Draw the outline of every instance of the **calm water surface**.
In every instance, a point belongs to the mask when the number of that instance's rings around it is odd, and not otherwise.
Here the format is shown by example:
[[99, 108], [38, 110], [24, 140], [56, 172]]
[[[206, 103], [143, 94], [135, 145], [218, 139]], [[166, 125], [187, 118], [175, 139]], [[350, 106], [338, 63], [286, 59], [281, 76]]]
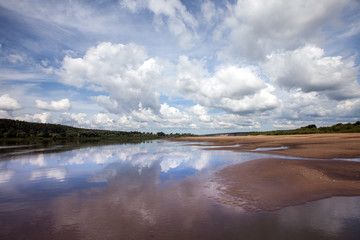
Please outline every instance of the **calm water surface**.
[[18, 145], [0, 147], [0, 239], [229, 239], [360, 239], [360, 197], [336, 197], [267, 213], [249, 213], [241, 209], [219, 204], [205, 195], [208, 190], [204, 185], [214, 171], [224, 166], [265, 156], [259, 153], [243, 153], [228, 151], [204, 150], [205, 146], [192, 146], [174, 142], [162, 141], [155, 141], [139, 144], [121, 144], [103, 145], [89, 144], [40, 146]]

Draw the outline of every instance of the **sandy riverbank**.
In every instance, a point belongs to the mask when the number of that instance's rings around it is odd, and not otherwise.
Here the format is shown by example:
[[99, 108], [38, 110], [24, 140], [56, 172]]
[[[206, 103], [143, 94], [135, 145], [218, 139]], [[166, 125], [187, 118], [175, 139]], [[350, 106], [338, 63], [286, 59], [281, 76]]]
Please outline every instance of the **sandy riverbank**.
[[[360, 162], [333, 160], [335, 158], [360, 158], [360, 134], [324, 134], [280, 136], [254, 136], [182, 138], [181, 141], [206, 142], [212, 145], [217, 145], [221, 149], [240, 151], [250, 151], [260, 148], [269, 148], [284, 147], [280, 150], [260, 151], [264, 153], [313, 159], [314, 160], [303, 160], [271, 158], [259, 159], [227, 167], [216, 173], [214, 180], [219, 186], [218, 190], [221, 194], [215, 199], [222, 203], [240, 206], [249, 211], [270, 211], [279, 209], [286, 206], [296, 205], [333, 196], [360, 196]], [[239, 145], [234, 147], [222, 147], [230, 145]]]
[[298, 135], [287, 135], [265, 136], [260, 135], [256, 136], [235, 136], [213, 137], [189, 137], [174, 139], [174, 140], [179, 141], [202, 142], [207, 142], [211, 145], [217, 145], [221, 149], [222, 146], [241, 145], [234, 147], [227, 147], [222, 149], [241, 151], [250, 151], [259, 148], [266, 148], [287, 147], [287, 149], [274, 150], [268, 151], [261, 151], [261, 153], [273, 154], [287, 156], [322, 159], [345, 158], [360, 158], [360, 133], [350, 133], [348, 134], [320, 134]]

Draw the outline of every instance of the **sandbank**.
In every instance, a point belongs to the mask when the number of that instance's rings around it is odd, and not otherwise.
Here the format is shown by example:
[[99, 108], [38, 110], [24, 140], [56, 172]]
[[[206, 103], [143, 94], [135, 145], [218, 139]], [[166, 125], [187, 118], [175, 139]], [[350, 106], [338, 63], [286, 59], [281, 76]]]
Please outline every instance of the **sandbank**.
[[360, 134], [355, 133], [347, 134], [326, 134], [271, 136], [232, 136], [210, 137], [191, 137], [176, 139], [177, 141], [198, 142], [209, 143], [209, 150], [218, 149], [238, 151], [253, 151], [260, 148], [275, 148], [275, 150], [260, 151], [256, 153], [262, 153], [303, 158], [307, 158], [305, 160], [285, 158], [264, 158], [225, 167], [216, 173], [212, 180], [218, 184], [217, 191], [221, 192], [216, 198], [217, 202], [239, 206], [249, 211], [271, 211], [280, 209], [287, 206], [297, 205], [312, 201], [335, 196], [360, 196], [360, 162], [334, 159], [343, 159], [360, 158]]
[[341, 133], [339, 134], [319, 134], [297, 135], [282, 135], [266, 136], [262, 135], [254, 136], [230, 136], [208, 137], [188, 137], [173, 139], [176, 141], [201, 142], [206, 142], [213, 146], [219, 146], [219, 149], [241, 151], [252, 151], [258, 148], [270, 148], [287, 147], [287, 149], [283, 149], [257, 152], [262, 153], [296, 157], [325, 159], [342, 158], [360, 158], [360, 133]]

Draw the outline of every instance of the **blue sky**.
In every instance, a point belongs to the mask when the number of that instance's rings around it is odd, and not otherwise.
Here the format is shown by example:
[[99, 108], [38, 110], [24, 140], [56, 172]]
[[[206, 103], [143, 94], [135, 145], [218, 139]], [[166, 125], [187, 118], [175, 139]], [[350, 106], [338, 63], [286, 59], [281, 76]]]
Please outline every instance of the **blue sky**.
[[0, 117], [38, 122], [65, 124], [80, 127], [119, 130], [127, 130], [205, 133], [295, 128], [314, 123], [319, 126], [358, 121], [360, 116], [359, 53], [360, 33], [360, 2], [348, 0], [302, 0], [285, 1], [278, 0], [198, 1], [162, 0], [66, 0], [62, 1], [48, 0], [0, 0]]

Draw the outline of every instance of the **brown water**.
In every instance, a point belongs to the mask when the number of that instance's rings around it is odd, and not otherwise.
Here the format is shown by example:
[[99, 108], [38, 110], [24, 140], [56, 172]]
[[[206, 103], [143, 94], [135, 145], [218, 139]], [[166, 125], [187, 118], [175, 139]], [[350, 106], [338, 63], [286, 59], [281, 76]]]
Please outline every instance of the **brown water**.
[[13, 154], [9, 154], [9, 148], [3, 146], [0, 150], [7, 149], [0, 159], [0, 239], [291, 239], [360, 239], [360, 197], [336, 197], [313, 202], [304, 205], [285, 208], [274, 212], [255, 213], [247, 212], [241, 209], [219, 204], [206, 196], [207, 189], [204, 185], [215, 170], [227, 165], [265, 156], [257, 153], [241, 153], [229, 151], [206, 151], [200, 146], [185, 146], [181, 143], [162, 141], [155, 141], [141, 144], [130, 144], [96, 145], [77, 148], [65, 151], [63, 146], [50, 146], [60, 151], [50, 151], [45, 147], [33, 148], [18, 146]]

